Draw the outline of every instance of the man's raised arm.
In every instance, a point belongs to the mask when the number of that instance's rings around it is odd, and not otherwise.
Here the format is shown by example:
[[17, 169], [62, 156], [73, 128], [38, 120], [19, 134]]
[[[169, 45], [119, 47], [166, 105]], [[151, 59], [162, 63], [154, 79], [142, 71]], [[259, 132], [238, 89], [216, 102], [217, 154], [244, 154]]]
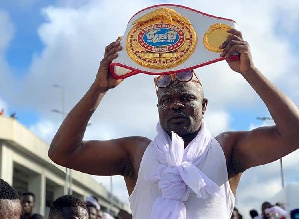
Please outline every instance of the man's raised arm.
[[234, 159], [234, 163], [239, 165], [242, 171], [254, 166], [265, 164], [276, 160], [294, 151], [299, 148], [299, 113], [298, 109], [292, 101], [263, 75], [254, 65], [252, 60], [248, 43], [243, 40], [241, 32], [233, 29], [228, 32], [231, 34], [225, 43], [221, 47], [225, 51], [220, 55], [227, 58], [236, 51], [240, 54], [240, 60], [236, 61], [227, 61], [231, 69], [241, 74], [264, 102], [275, 122], [275, 126], [258, 128], [248, 132], [238, 132], [230, 135], [234, 136], [231, 142], [233, 145], [231, 157]]
[[117, 80], [112, 77], [109, 72], [109, 65], [113, 59], [117, 58], [117, 52], [121, 50], [120, 38], [106, 47], [104, 57], [100, 64], [100, 66], [95, 80], [85, 95], [69, 113], [64, 120], [52, 141], [50, 148], [47, 155], [57, 164], [92, 174], [107, 175], [119, 174], [122, 175], [124, 166], [129, 158], [128, 152], [126, 148], [131, 140], [126, 138], [106, 141], [82, 141], [88, 122], [100, 102], [107, 91], [121, 83], [121, 80]]

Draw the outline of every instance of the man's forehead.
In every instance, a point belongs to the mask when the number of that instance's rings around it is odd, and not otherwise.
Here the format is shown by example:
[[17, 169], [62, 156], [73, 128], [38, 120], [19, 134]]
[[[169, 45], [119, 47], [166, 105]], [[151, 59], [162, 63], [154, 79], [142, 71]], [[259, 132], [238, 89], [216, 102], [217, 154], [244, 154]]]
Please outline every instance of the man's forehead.
[[203, 92], [202, 86], [199, 84], [191, 81], [189, 82], [179, 82], [175, 81], [175, 82], [169, 85], [168, 87], [164, 88], [158, 88], [157, 93], [158, 98], [160, 98], [166, 95], [171, 95], [179, 93], [184, 94], [188, 94], [201, 95]]

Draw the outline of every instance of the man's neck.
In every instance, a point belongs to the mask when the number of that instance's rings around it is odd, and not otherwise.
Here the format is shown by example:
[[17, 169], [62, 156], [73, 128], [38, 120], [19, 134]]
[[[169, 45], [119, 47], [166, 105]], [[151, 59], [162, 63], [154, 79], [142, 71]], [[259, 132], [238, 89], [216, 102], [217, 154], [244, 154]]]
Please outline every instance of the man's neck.
[[190, 134], [182, 136], [181, 137], [184, 141], [184, 148], [186, 148], [189, 143], [197, 136], [198, 132], [197, 130], [197, 132]]

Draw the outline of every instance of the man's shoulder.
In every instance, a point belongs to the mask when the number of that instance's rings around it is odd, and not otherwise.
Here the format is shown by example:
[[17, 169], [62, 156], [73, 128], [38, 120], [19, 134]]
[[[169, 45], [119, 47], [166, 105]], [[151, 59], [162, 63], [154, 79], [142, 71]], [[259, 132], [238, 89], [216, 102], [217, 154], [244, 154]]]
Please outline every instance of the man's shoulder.
[[217, 135], [215, 138], [220, 144], [222, 147], [227, 148], [231, 148], [245, 132], [241, 131], [226, 131], [228, 132], [223, 132]]
[[145, 147], [145, 148], [150, 144], [151, 140], [149, 138], [141, 136], [131, 136], [123, 138], [124, 143], [126, 143], [128, 145], [139, 147]]

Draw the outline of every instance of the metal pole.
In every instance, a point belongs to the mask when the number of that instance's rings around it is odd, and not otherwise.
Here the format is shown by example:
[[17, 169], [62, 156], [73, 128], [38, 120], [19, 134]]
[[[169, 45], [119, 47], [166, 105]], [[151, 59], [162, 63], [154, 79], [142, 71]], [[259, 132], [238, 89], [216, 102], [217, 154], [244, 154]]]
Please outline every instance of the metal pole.
[[284, 181], [283, 168], [282, 158], [280, 158], [280, 163], [281, 177], [281, 183], [283, 189], [284, 187]]
[[[280, 158], [280, 170], [281, 184], [282, 188], [284, 188], [284, 178], [283, 169], [283, 165], [282, 158]], [[269, 117], [257, 117], [258, 120], [264, 120], [262, 121], [269, 120], [273, 120], [273, 118]]]
[[[64, 194], [67, 195], [72, 195], [72, 188], [71, 190], [72, 182], [72, 174], [71, 169], [70, 169], [66, 167], [65, 170], [65, 181]], [[65, 92], [64, 87], [56, 84], [55, 84], [52, 86], [61, 89], [61, 93], [62, 97], [61, 98], [61, 108], [62, 122], [64, 119], [66, 114], [65, 111]]]
[[112, 213], [113, 209], [112, 210], [113, 200], [113, 185], [112, 176], [110, 176], [110, 215]]

